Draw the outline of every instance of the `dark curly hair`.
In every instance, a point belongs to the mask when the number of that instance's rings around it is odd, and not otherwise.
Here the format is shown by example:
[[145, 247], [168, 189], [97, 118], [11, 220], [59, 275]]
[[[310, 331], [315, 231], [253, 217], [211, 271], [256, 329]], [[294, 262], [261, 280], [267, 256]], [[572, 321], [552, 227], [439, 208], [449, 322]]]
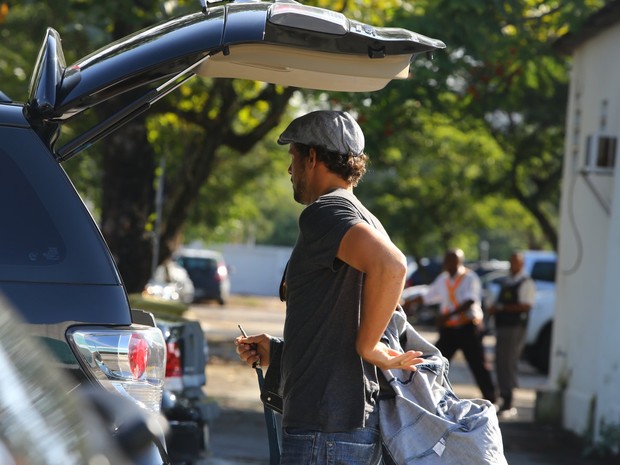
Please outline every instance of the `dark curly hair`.
[[[331, 152], [320, 146], [312, 146], [316, 152], [318, 160], [323, 162], [330, 171], [337, 174], [355, 188], [367, 170], [366, 166], [368, 162], [369, 158], [365, 153], [355, 156], [348, 154], [340, 154], [335, 152]], [[301, 156], [308, 158], [311, 146], [298, 143], [293, 144]]]

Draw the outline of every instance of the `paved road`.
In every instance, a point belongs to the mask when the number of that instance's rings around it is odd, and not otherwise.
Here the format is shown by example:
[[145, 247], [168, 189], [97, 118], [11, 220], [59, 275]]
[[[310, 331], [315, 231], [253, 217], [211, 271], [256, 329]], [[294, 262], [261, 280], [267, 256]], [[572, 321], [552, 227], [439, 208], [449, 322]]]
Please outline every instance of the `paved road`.
[[[220, 406], [220, 415], [211, 429], [211, 455], [203, 465], [268, 465], [269, 453], [262, 406], [258, 399], [258, 389], [256, 373], [239, 362], [232, 341], [240, 333], [236, 324], [241, 324], [249, 335], [264, 332], [277, 336], [282, 334], [285, 309], [283, 304], [274, 298], [237, 298], [227, 307], [206, 304], [192, 306], [185, 316], [200, 321], [209, 341], [211, 356], [207, 368], [207, 394], [217, 399]], [[510, 465], [541, 465], [545, 464], [582, 465], [593, 464], [602, 465], [613, 462], [590, 461], [581, 457], [578, 441], [570, 434], [549, 426], [533, 423], [533, 412], [535, 400], [535, 390], [546, 383], [546, 379], [524, 363], [520, 367], [519, 375], [521, 386], [515, 393], [515, 403], [519, 415], [506, 419], [500, 419], [507, 459]], [[451, 364], [450, 379], [457, 395], [463, 398], [480, 397], [479, 392], [463, 359], [457, 355]], [[488, 336], [485, 341], [490, 361], [493, 357], [494, 339]], [[437, 337], [434, 330], [420, 331], [433, 343]]]

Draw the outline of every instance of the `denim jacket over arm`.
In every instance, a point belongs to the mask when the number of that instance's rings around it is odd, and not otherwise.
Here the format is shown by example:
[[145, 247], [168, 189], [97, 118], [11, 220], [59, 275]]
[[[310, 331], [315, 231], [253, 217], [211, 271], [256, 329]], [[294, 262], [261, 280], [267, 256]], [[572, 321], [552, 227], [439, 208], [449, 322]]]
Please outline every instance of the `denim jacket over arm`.
[[384, 334], [383, 342], [397, 351], [421, 350], [426, 361], [416, 366], [418, 371], [392, 370], [381, 370], [394, 395], [382, 396], [380, 402], [380, 428], [385, 447], [396, 465], [420, 464], [427, 465], [481, 465], [488, 464], [507, 465], [503, 450], [503, 443], [495, 408], [489, 401], [481, 399], [459, 399], [454, 393], [448, 380], [448, 362], [436, 347], [425, 339], [408, 323], [404, 312], [399, 308], [394, 314]]

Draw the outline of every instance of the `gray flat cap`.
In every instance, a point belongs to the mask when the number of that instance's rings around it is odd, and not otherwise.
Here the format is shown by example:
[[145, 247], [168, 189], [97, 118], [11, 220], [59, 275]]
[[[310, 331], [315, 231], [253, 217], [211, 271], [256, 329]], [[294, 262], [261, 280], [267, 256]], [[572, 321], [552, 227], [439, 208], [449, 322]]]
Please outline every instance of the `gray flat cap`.
[[365, 142], [364, 134], [358, 124], [349, 113], [342, 111], [319, 110], [309, 113], [293, 120], [279, 138], [277, 142], [282, 145], [293, 143], [298, 143], [311, 146], [319, 146], [331, 152], [342, 154], [350, 154], [357, 157], [363, 153]]

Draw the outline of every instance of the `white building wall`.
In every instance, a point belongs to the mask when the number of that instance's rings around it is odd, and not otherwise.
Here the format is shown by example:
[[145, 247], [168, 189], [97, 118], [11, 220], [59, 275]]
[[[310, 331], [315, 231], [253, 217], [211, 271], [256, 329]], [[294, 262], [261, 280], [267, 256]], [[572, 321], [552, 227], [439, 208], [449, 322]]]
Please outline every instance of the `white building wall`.
[[[599, 341], [599, 357], [600, 375], [598, 379], [598, 400], [597, 405], [595, 431], [600, 434], [602, 423], [620, 427], [620, 398], [617, 393], [620, 386], [620, 245], [620, 168], [617, 168], [620, 160], [616, 159], [615, 184], [613, 192], [613, 200], [609, 224], [609, 235], [607, 245], [607, 262], [606, 275], [602, 292], [601, 337]], [[620, 115], [616, 112], [615, 127], [616, 134], [620, 135]], [[615, 100], [617, 109], [620, 109], [620, 99], [618, 95]], [[620, 43], [620, 28], [618, 28], [618, 35], [616, 44]], [[620, 70], [616, 75], [617, 83], [620, 82]]]
[[620, 312], [617, 305], [620, 285], [620, 191], [617, 166], [615, 173], [597, 174], [584, 172], [587, 135], [602, 131], [620, 137], [620, 61], [619, 56], [620, 26], [608, 30], [591, 39], [574, 53], [568, 109], [562, 191], [558, 277], [550, 383], [557, 388], [564, 389], [564, 426], [582, 435], [591, 427], [598, 428], [601, 420], [620, 425], [620, 398], [615, 394], [620, 384]]

